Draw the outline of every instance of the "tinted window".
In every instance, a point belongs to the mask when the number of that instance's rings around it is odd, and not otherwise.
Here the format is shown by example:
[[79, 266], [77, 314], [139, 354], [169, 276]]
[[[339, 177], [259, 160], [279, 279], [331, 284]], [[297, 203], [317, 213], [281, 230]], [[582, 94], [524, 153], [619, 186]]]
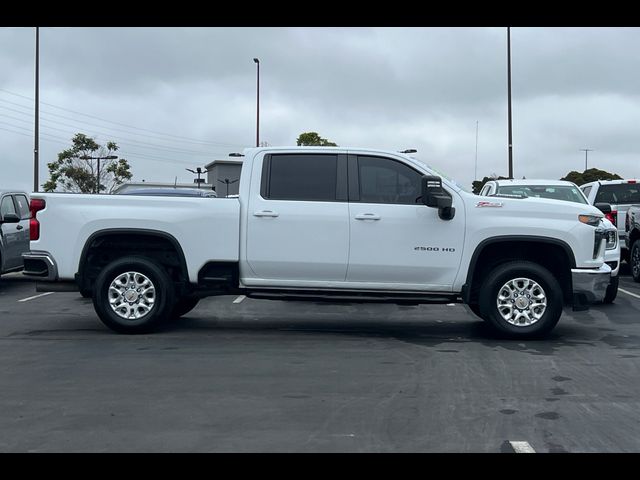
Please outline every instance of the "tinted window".
[[29, 204], [25, 195], [15, 195], [15, 200], [21, 219], [29, 219], [31, 216], [29, 208]]
[[5, 214], [11, 213], [16, 214], [16, 212], [12, 198], [9, 194], [2, 199], [2, 200], [0, 204], [0, 214], [3, 218]]
[[416, 204], [416, 200], [421, 194], [421, 175], [416, 171], [402, 163], [389, 159], [377, 157], [366, 157], [360, 156], [358, 160], [359, 171], [360, 201], [368, 203]]
[[582, 190], [585, 196], [588, 198], [591, 190], [592, 188], [592, 186], [589, 186], [582, 189]]
[[596, 195], [594, 203], [629, 204], [636, 203], [640, 203], [640, 184], [630, 184], [627, 183], [623, 184], [619, 184], [601, 185]]
[[270, 165], [269, 182], [266, 198], [272, 199], [312, 201], [336, 201], [337, 170], [337, 155], [309, 154], [298, 154], [286, 155], [271, 155]]

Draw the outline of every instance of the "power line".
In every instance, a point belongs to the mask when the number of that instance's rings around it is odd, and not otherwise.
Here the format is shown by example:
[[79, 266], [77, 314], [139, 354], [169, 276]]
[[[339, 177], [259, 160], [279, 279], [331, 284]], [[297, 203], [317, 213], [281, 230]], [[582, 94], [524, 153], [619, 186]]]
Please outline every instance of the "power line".
[[[243, 146], [243, 145], [212, 141], [202, 141], [202, 140], [184, 136], [175, 135], [164, 132], [160, 132], [131, 125], [104, 119], [103, 118], [62, 107], [49, 103], [40, 101], [43, 104], [58, 109], [95, 119], [107, 123], [111, 123], [117, 125], [157, 134], [158, 135], [166, 136], [178, 139], [181, 139], [208, 144], [223, 146]], [[15, 93], [2, 88], [0, 88], [0, 91], [19, 97], [34, 101], [31, 97]]]

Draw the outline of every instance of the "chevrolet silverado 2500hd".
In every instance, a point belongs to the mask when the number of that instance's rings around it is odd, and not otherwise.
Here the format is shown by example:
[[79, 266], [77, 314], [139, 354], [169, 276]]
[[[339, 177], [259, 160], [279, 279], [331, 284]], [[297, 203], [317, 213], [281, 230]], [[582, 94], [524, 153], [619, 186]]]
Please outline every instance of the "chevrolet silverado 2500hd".
[[598, 226], [603, 213], [591, 205], [567, 203], [560, 208], [554, 199], [479, 197], [466, 191], [425, 164], [405, 154], [379, 150], [332, 147], [271, 147], [245, 149], [238, 198], [197, 198], [33, 193], [30, 252], [24, 255], [25, 275], [39, 280], [38, 291], [73, 289], [90, 290], [98, 317], [113, 330], [126, 333], [146, 332], [191, 310], [202, 296], [236, 293], [263, 299], [323, 299], [355, 301], [384, 301], [409, 304], [462, 302], [500, 333], [515, 337], [541, 336], [553, 330], [566, 304], [578, 310], [603, 299], [612, 269], [604, 263], [605, 234]]

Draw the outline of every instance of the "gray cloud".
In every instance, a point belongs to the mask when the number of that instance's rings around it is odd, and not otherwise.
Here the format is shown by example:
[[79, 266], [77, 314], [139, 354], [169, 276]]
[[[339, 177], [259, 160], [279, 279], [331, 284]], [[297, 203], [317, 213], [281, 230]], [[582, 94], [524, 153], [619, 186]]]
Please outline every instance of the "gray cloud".
[[[477, 176], [507, 173], [506, 70], [506, 28], [102, 28], [41, 28], [41, 183], [46, 180], [46, 162], [52, 161], [77, 131], [119, 143], [121, 155], [131, 159], [135, 179], [192, 181], [184, 168], [198, 166], [255, 142], [255, 56], [261, 59], [261, 138], [273, 145], [292, 145], [300, 132], [313, 130], [341, 145], [356, 145], [394, 149], [417, 147], [421, 158], [469, 185], [475, 172], [475, 126], [479, 122]], [[515, 176], [559, 178], [570, 170], [584, 168], [582, 147], [592, 148], [589, 165], [635, 177], [640, 103], [636, 78], [640, 71], [639, 28], [512, 28]], [[2, 172], [0, 184], [32, 189], [33, 101], [23, 97], [33, 97], [34, 30], [30, 28], [4, 28], [0, 30], [0, 130]], [[185, 137], [208, 143], [189, 142]]]

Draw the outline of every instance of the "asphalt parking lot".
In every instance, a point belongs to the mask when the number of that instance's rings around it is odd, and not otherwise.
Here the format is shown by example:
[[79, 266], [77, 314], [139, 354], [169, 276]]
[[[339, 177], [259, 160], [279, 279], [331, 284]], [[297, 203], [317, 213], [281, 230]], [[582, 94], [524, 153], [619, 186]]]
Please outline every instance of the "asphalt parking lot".
[[265, 301], [226, 296], [205, 299], [187, 316], [153, 335], [129, 336], [114, 334], [100, 323], [90, 301], [74, 293], [37, 294], [34, 285], [16, 273], [0, 278], [0, 452], [497, 452], [640, 452], [640, 286], [624, 275], [616, 303], [592, 307], [588, 312], [566, 311], [549, 339], [536, 341], [495, 340], [482, 323], [460, 304], [411, 306]]

